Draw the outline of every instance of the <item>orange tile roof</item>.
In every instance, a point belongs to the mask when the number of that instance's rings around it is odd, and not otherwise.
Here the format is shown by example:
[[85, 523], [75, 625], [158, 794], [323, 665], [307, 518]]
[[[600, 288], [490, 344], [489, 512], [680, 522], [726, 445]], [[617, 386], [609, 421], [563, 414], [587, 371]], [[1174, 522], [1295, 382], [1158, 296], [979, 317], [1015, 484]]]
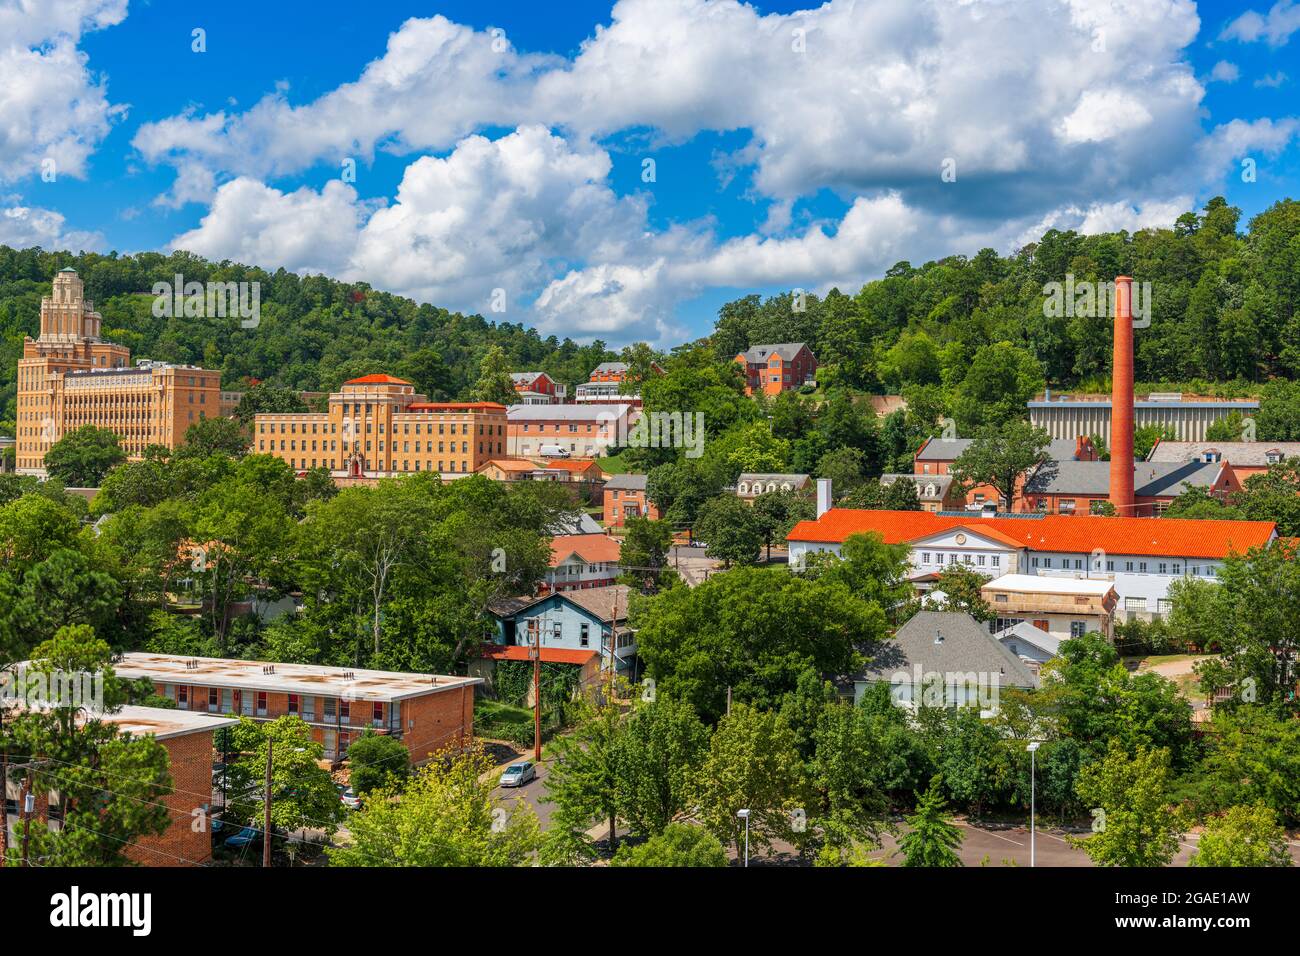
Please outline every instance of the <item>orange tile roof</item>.
[[[539, 655], [542, 662], [583, 665], [596, 656], [597, 651], [548, 647], [542, 646]], [[496, 660], [531, 660], [529, 647], [524, 645], [485, 645], [482, 651], [482, 656]]]
[[538, 466], [530, 460], [515, 458], [494, 458], [485, 462], [476, 470], [481, 471], [491, 466], [495, 466], [504, 471], [510, 472], [535, 471]]
[[1252, 547], [1265, 545], [1275, 536], [1274, 522], [1161, 518], [1110, 517], [1092, 515], [988, 518], [907, 511], [832, 509], [817, 520], [797, 523], [786, 540], [799, 542], [840, 543], [853, 533], [878, 532], [886, 543], [909, 543], [943, 531], [960, 527], [1033, 551], [1088, 553], [1099, 547], [1109, 553], [1198, 558], [1222, 558], [1233, 552], [1242, 553]]
[[621, 544], [618, 540], [603, 534], [577, 534], [552, 537], [551, 542], [551, 567], [556, 567], [570, 556], [576, 554], [588, 563], [617, 562], [621, 555]]
[[594, 463], [594, 459], [569, 459], [565, 460], [550, 460], [543, 466], [547, 469], [558, 470], [564, 470], [572, 472], [581, 472], [589, 470]]
[[361, 384], [388, 384], [411, 385], [412, 383], [395, 377], [384, 374], [372, 374], [346, 381], [344, 385]]

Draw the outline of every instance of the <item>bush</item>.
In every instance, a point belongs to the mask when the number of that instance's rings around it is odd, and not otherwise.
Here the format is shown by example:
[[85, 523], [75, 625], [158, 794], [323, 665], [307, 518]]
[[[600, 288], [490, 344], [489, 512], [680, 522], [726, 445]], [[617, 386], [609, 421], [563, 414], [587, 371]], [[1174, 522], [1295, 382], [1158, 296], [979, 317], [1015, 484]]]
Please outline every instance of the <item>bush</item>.
[[404, 744], [395, 737], [377, 734], [368, 729], [348, 747], [348, 761], [351, 786], [357, 794], [367, 793], [392, 781], [402, 781], [409, 774], [410, 766], [409, 752]]
[[720, 842], [708, 831], [681, 823], [671, 823], [659, 834], [636, 846], [624, 844], [611, 862], [612, 866], [629, 867], [720, 867], [728, 865], [726, 853]]

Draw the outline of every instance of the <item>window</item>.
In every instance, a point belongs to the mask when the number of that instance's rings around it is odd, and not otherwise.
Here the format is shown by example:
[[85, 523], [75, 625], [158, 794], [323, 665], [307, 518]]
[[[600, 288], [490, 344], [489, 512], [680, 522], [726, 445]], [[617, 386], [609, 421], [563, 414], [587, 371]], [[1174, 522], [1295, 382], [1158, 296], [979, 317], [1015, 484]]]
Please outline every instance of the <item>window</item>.
[[1146, 611], [1147, 607], [1147, 598], [1143, 597], [1125, 597], [1124, 602], [1125, 611]]
[[220, 691], [216, 688], [209, 688], [208, 697], [208, 712], [213, 713], [218, 711], [220, 703]]
[[257, 692], [256, 703], [256, 716], [267, 716], [267, 692]]
[[1168, 564], [1165, 562], [1158, 562], [1158, 574], [1164, 575], [1168, 573]]
[[928, 565], [930, 562], [930, 552], [922, 552], [922, 564]]
[[580, 646], [585, 648], [589, 646], [589, 635], [590, 625], [586, 623], [580, 624]]
[[287, 702], [287, 713], [291, 715], [295, 715], [299, 714], [300, 706], [300, 702], [299, 695], [295, 694], [289, 694]]
[[1082, 621], [1072, 621], [1070, 625], [1070, 633], [1072, 638], [1078, 638], [1083, 637], [1086, 632], [1086, 622]]
[[991, 566], [995, 568], [1000, 567], [1000, 555], [993, 555], [991, 559]]
[[383, 726], [383, 706], [382, 702], [375, 701], [372, 706], [372, 722], [377, 726]]
[[1172, 600], [1168, 598], [1159, 598], [1157, 601], [1157, 612], [1161, 614], [1168, 614], [1172, 609]]
[[181, 685], [177, 691], [177, 705], [179, 709], [188, 709], [189, 703], [189, 690], [188, 686]]

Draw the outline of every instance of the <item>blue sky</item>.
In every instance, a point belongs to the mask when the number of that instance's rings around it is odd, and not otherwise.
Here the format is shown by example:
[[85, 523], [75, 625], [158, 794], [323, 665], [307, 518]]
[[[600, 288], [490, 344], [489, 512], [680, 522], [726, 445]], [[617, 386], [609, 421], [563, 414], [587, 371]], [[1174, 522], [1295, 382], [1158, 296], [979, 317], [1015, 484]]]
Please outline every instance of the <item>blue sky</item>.
[[[205, 255], [360, 280], [423, 300], [586, 340], [674, 342], [707, 332], [719, 304], [743, 292], [857, 287], [901, 258], [916, 262], [991, 245], [1005, 253], [1051, 226], [1089, 231], [1168, 224], [1178, 212], [1222, 192], [1248, 216], [1299, 190], [1300, 6], [1288, 0], [1257, 5], [1161, 0], [836, 0], [823, 6], [724, 0], [513, 2], [184, 2], [173, 0], [0, 0], [0, 71], [13, 96], [0, 104], [0, 243], [127, 251], [184, 247]], [[57, 176], [42, 178], [40, 161], [54, 158]], [[498, 290], [508, 305], [498, 316], [488, 306]], [[204, 30], [205, 51], [193, 51], [193, 29]], [[1255, 181], [1242, 181], [1242, 160], [1255, 164]]]

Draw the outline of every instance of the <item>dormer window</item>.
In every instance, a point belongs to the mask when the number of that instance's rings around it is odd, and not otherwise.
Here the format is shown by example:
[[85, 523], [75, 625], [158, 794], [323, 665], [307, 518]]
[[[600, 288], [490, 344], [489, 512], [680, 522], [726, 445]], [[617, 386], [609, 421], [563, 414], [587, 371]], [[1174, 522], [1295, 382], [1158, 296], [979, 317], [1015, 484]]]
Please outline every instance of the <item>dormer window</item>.
[[748, 483], [744, 482], [741, 482], [738, 487], [738, 490], [741, 495], [746, 495], [748, 492]]
[[1282, 453], [1277, 449], [1271, 449], [1265, 453], [1265, 457], [1268, 464], [1272, 465], [1280, 463], [1283, 458]]
[[1221, 452], [1214, 449], [1208, 449], [1202, 453], [1202, 461], [1206, 463], [1218, 463], [1221, 459]]

